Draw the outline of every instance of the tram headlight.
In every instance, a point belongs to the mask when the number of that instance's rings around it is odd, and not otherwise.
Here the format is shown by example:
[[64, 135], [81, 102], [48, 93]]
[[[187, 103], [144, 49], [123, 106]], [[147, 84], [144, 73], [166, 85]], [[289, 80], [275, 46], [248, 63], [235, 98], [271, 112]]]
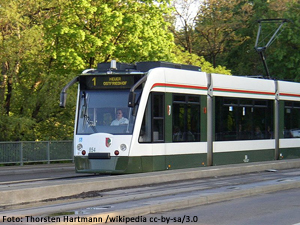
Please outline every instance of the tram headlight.
[[83, 149], [83, 145], [82, 144], [78, 144], [77, 146], [77, 150], [80, 151]]
[[120, 148], [122, 151], [126, 151], [127, 149], [127, 148], [126, 144], [122, 144], [121, 143]]

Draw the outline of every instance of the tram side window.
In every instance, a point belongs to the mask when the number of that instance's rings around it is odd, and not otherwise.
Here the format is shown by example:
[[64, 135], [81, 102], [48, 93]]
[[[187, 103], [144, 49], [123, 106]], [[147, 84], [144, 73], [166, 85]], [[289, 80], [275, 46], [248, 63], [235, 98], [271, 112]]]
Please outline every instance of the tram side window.
[[284, 129], [283, 134], [284, 138], [300, 138], [300, 102], [286, 101], [285, 100], [284, 109]]
[[200, 141], [200, 97], [192, 95], [183, 95], [173, 94], [173, 134], [172, 138], [173, 142], [191, 142]]
[[158, 93], [154, 92], [149, 95], [149, 96], [147, 104], [144, 115], [141, 129], [140, 133], [139, 142], [164, 142], [164, 94], [162, 93]]
[[217, 141], [244, 140], [269, 139], [273, 139], [274, 137], [273, 131], [274, 123], [274, 102], [270, 100], [252, 99], [244, 99], [221, 97], [216, 97], [216, 118], [215, 137]]

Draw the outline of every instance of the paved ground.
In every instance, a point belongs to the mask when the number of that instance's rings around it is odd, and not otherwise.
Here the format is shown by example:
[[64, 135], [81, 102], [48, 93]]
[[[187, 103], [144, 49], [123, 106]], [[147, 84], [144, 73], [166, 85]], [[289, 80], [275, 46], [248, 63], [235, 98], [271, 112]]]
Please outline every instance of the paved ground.
[[[55, 204], [29, 208], [25, 209], [3, 211], [0, 215], [0, 220], [5, 216], [23, 216], [29, 215], [44, 216], [54, 211], [73, 213], [69, 218], [77, 218], [79, 219], [84, 217], [92, 219], [97, 217], [106, 218], [113, 216], [138, 216], [158, 212], [190, 207], [237, 198], [257, 195], [263, 193], [268, 193], [280, 190], [285, 190], [300, 187], [299, 169], [289, 170], [291, 168], [300, 168], [300, 160], [282, 160], [268, 162], [221, 166], [168, 171], [107, 177], [96, 177], [84, 180], [58, 180], [60, 181], [26, 183], [14, 185], [0, 185], [0, 201], [2, 205], [6, 200], [6, 204], [18, 204], [25, 201], [38, 201], [56, 196], [64, 196], [66, 197], [75, 193], [100, 193], [99, 197], [68, 203], [62, 202]], [[207, 186], [209, 178], [216, 182], [212, 187]], [[272, 179], [265, 179], [261, 174], [266, 174], [266, 177], [273, 176]], [[282, 171], [287, 169], [286, 173], [279, 173], [278, 170]], [[200, 184], [195, 187], [195, 180]], [[271, 171], [267, 172], [257, 173], [260, 171]], [[57, 219], [64, 217], [54, 216]], [[254, 174], [250, 176], [241, 174]], [[69, 222], [73, 225], [75, 221]], [[251, 180], [246, 182], [246, 178]], [[64, 223], [67, 221], [59, 221]]]

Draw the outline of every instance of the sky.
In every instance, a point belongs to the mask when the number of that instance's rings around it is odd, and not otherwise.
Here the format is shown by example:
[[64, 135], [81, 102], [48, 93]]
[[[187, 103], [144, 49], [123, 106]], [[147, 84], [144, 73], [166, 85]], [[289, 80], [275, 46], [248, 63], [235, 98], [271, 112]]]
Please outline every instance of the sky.
[[179, 28], [183, 27], [185, 20], [189, 25], [193, 25], [195, 17], [196, 17], [198, 9], [202, 2], [202, 0], [175, 0], [173, 3], [175, 8], [179, 15], [177, 16], [176, 25], [176, 29], [181, 29]]

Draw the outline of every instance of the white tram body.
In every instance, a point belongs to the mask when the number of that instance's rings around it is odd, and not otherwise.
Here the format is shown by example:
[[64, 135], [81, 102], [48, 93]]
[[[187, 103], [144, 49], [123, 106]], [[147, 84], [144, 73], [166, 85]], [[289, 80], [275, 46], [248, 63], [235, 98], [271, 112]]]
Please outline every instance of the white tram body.
[[[264, 100], [267, 99], [275, 101], [275, 84], [273, 80], [268, 80], [251, 78], [234, 76], [230, 76], [215, 74], [212, 75], [213, 85], [213, 96], [228, 97], [244, 99], [260, 99]], [[213, 153], [231, 152], [250, 151], [255, 151], [265, 149], [275, 149], [275, 144], [274, 139], [263, 139], [259, 140], [248, 140], [226, 141], [218, 141], [213, 143]], [[244, 157], [247, 158], [247, 152]]]
[[[298, 115], [293, 115], [295, 110], [300, 108], [300, 101], [299, 103], [300, 94], [299, 83], [288, 82], [284, 81], [278, 81], [279, 91], [279, 98], [280, 102], [294, 103], [292, 105], [287, 103], [283, 113], [281, 114], [292, 115], [290, 119], [291, 119], [294, 124], [294, 126], [288, 128], [284, 127], [283, 126], [283, 131], [280, 131], [289, 138], [280, 138], [279, 143], [280, 148], [283, 149], [295, 149], [299, 148], [300, 128], [297, 123], [299, 119]], [[285, 133], [290, 132], [287, 134]]]
[[[114, 174], [144, 172], [235, 163], [244, 163], [258, 161], [298, 158], [300, 154], [300, 83], [215, 74], [209, 74], [201, 71], [198, 67], [161, 62], [145, 62], [134, 64], [120, 64], [113, 62], [111, 66], [107, 63], [99, 64], [97, 69], [84, 72], [68, 84], [63, 90], [61, 96], [61, 106], [64, 107], [66, 98], [66, 89], [75, 82], [79, 82], [77, 107], [74, 134], [74, 157], [77, 172], [90, 173], [107, 173]], [[122, 114], [126, 123], [117, 126], [112, 125], [116, 113]]]

